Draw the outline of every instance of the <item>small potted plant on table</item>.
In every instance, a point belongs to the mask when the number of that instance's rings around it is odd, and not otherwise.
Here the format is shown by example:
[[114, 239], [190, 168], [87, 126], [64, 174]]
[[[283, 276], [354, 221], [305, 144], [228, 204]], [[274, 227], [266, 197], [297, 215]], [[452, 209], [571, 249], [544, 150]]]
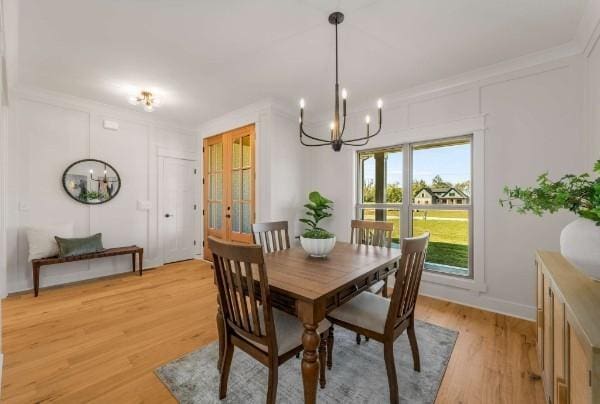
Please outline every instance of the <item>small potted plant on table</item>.
[[312, 257], [326, 257], [334, 247], [336, 242], [336, 238], [333, 234], [318, 226], [319, 222], [323, 219], [332, 216], [332, 201], [324, 197], [318, 191], [314, 191], [309, 194], [309, 203], [305, 204], [307, 218], [300, 219], [301, 222], [309, 226], [300, 237], [301, 245], [304, 250]]

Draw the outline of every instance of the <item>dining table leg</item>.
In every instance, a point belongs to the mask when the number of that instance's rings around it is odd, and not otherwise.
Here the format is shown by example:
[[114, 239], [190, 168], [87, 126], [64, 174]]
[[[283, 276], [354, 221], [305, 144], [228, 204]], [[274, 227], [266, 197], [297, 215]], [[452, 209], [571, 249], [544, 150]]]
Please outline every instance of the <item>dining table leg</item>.
[[319, 370], [319, 365], [317, 351], [320, 342], [320, 338], [317, 332], [317, 325], [308, 323], [304, 323], [304, 332], [302, 338], [303, 350], [304, 348], [301, 367], [304, 391], [305, 404], [313, 404], [316, 402], [317, 386]]

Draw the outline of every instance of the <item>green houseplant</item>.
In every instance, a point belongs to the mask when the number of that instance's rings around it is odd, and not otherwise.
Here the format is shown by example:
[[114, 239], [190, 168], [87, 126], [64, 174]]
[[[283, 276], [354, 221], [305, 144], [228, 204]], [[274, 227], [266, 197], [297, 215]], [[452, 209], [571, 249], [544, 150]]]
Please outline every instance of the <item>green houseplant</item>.
[[[580, 217], [566, 226], [562, 231], [560, 237], [561, 252], [569, 261], [595, 279], [600, 279], [600, 177], [594, 178], [586, 173], [578, 175], [566, 174], [556, 181], [549, 180], [548, 173], [544, 173], [537, 178], [537, 185], [533, 187], [504, 187], [505, 198], [500, 199], [500, 204], [520, 213], [532, 213], [540, 216], [544, 213], [554, 213], [562, 209], [569, 210]], [[600, 175], [600, 159], [595, 163], [593, 171]]]
[[305, 204], [306, 212], [306, 218], [301, 218], [300, 221], [309, 227], [303, 233], [300, 238], [302, 246], [307, 253], [314, 257], [325, 257], [334, 248], [336, 239], [335, 235], [320, 227], [319, 222], [324, 219], [332, 216], [332, 209], [333, 202], [315, 190], [308, 195], [309, 203]]

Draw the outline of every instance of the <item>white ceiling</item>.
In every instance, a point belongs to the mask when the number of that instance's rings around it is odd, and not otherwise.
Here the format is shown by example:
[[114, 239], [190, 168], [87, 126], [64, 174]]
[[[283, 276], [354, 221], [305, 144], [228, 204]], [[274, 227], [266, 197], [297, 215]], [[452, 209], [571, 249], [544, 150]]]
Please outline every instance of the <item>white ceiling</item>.
[[19, 83], [127, 107], [127, 96], [131, 88], [153, 88], [165, 102], [155, 113], [157, 117], [190, 127], [226, 112], [268, 97], [291, 103], [303, 96], [307, 102], [307, 115], [331, 107], [334, 73], [334, 46], [333, 27], [327, 21], [328, 13], [339, 9], [347, 15], [340, 29], [340, 82], [350, 92], [349, 104], [375, 99], [378, 95], [397, 91], [566, 43], [573, 40], [586, 0], [212, 0], [21, 0], [19, 26]]

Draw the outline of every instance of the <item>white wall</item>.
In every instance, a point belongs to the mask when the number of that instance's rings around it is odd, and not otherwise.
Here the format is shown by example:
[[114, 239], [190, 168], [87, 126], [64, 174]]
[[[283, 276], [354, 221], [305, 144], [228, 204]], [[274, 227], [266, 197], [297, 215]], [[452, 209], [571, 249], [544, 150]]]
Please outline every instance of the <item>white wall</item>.
[[[533, 263], [535, 249], [559, 249], [559, 231], [574, 217], [566, 213], [541, 218], [518, 215], [500, 207], [498, 203], [504, 185], [532, 185], [538, 174], [547, 171], [556, 176], [569, 172], [579, 173], [587, 169], [585, 158], [587, 140], [583, 130], [582, 118], [583, 88], [581, 79], [583, 68], [581, 57], [573, 56], [515, 70], [504, 66], [495, 73], [491, 70], [485, 75], [475, 72], [472, 80], [465, 76], [458, 80], [459, 84], [438, 83], [431, 86], [422, 94], [413, 96], [405, 94], [384, 96], [384, 130], [368, 147], [396, 145], [408, 141], [414, 129], [454, 122], [471, 117], [483, 116], [485, 120], [485, 147], [484, 206], [475, 206], [475, 211], [484, 209], [485, 226], [484, 263], [486, 291], [481, 292], [424, 281], [422, 293], [528, 318], [534, 318], [535, 275]], [[336, 233], [341, 241], [349, 238], [349, 220], [354, 217], [355, 168], [354, 159], [355, 148], [346, 147], [338, 154], [326, 148], [312, 151], [309, 165], [312, 169], [313, 186], [335, 201], [335, 212], [328, 228]], [[357, 128], [359, 136], [364, 129], [363, 117], [366, 111], [362, 110], [350, 119], [349, 128]], [[329, 133], [323, 125], [320, 133]]]
[[[32, 289], [31, 267], [27, 259], [28, 251], [24, 228], [28, 226], [50, 225], [70, 222], [74, 223], [76, 235], [82, 236], [102, 232], [105, 247], [137, 244], [145, 248], [144, 266], [149, 267], [163, 264], [158, 237], [158, 147], [187, 152], [196, 150], [196, 139], [192, 132], [167, 126], [140, 113], [105, 106], [76, 98], [38, 91], [23, 90], [13, 93], [9, 119], [7, 191], [7, 220], [8, 292]], [[94, 158], [105, 160], [115, 167], [122, 179], [122, 187], [117, 197], [108, 203], [96, 206], [83, 205], [69, 198], [62, 188], [61, 179], [64, 170], [70, 163], [85, 158]], [[64, 264], [41, 271], [41, 285], [46, 286], [130, 271], [131, 259], [124, 256], [105, 259]], [[117, 132], [103, 129], [103, 119], [117, 120], [120, 127]], [[150, 201], [150, 210], [138, 210], [137, 201]]]
[[298, 220], [305, 197], [305, 192], [308, 181], [305, 174], [306, 151], [298, 142], [298, 133], [297, 118], [278, 103], [268, 99], [231, 112], [203, 124], [199, 128], [198, 142], [201, 143], [204, 138], [228, 131], [251, 123], [255, 123], [256, 139], [256, 222], [284, 220], [289, 220], [291, 237], [299, 234], [300, 228]]
[[590, 47], [589, 52], [585, 54], [586, 82], [586, 125], [590, 140], [590, 161], [589, 165], [590, 169], [595, 162], [600, 159], [600, 49], [599, 40], [600, 34], [598, 34], [595, 39], [593, 46]]

